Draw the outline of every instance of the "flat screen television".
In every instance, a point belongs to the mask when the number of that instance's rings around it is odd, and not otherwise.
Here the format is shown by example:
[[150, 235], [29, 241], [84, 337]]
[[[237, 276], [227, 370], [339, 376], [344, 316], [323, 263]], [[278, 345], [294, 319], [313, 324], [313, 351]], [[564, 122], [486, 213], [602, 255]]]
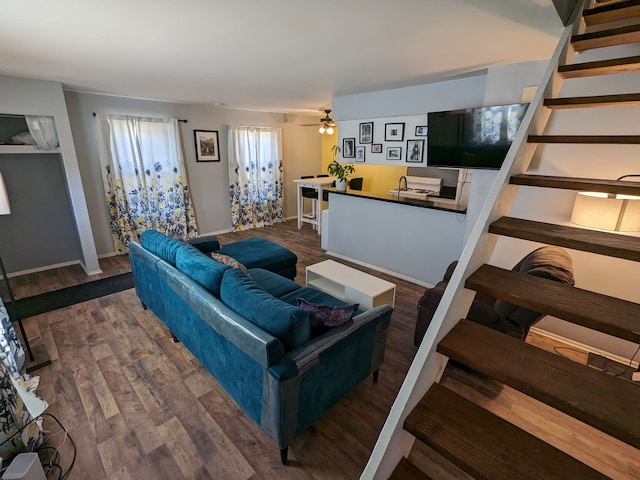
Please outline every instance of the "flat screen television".
[[513, 104], [507, 105], [470, 108], [449, 111], [435, 112], [428, 113], [427, 166], [461, 168], [499, 169], [503, 162], [526, 112], [528, 104]]

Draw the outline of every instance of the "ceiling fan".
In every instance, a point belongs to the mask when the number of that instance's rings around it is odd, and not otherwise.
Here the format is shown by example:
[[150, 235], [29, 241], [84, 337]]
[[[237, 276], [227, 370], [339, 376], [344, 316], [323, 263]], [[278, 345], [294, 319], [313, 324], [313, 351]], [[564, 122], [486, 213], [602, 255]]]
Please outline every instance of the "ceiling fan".
[[325, 109], [325, 117], [321, 119], [319, 124], [302, 124], [302, 126], [316, 126], [320, 125], [319, 132], [322, 134], [326, 133], [331, 136], [334, 132], [334, 129], [337, 125], [337, 123], [333, 121], [330, 115], [332, 110], [330, 109]]

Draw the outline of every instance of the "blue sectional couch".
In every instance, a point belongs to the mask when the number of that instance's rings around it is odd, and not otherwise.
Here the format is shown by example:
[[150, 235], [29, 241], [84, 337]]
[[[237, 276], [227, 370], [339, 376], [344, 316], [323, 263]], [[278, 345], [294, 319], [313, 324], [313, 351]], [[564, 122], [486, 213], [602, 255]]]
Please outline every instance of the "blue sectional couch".
[[[182, 342], [227, 391], [244, 411], [280, 448], [282, 462], [286, 463], [288, 445], [349, 392], [372, 373], [376, 380], [378, 370], [383, 361], [392, 308], [386, 305], [358, 313], [346, 323], [319, 333], [312, 333], [310, 314], [298, 306], [299, 298], [322, 306], [345, 306], [344, 302], [311, 287], [302, 287], [291, 280], [264, 268], [250, 268], [246, 271], [216, 261], [193, 246], [152, 231], [143, 233], [140, 243], [131, 243], [130, 256], [136, 291], [140, 300], [162, 320], [174, 336]], [[278, 269], [265, 260], [263, 266]]]

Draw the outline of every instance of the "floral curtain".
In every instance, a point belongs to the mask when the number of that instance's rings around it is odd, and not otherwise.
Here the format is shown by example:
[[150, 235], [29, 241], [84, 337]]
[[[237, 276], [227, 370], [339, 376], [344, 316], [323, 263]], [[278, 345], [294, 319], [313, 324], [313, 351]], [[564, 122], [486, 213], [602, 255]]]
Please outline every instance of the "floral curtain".
[[100, 157], [111, 232], [117, 253], [127, 253], [130, 241], [139, 241], [139, 237], [146, 229], [154, 229], [171, 236], [185, 239], [198, 236], [193, 206], [189, 191], [180, 141], [177, 119], [152, 118], [98, 114], [100, 138]]
[[271, 225], [284, 220], [281, 150], [281, 132], [279, 128], [249, 126], [230, 126], [229, 131], [229, 170], [232, 225], [235, 230], [242, 230]]

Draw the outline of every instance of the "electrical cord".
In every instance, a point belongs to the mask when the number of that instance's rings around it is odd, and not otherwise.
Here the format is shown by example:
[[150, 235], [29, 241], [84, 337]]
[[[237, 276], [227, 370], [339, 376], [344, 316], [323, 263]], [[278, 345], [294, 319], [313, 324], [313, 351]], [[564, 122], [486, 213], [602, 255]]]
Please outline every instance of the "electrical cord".
[[[629, 361], [624, 370], [616, 374], [610, 372], [606, 366], [605, 362], [605, 367], [601, 369], [591, 366], [593, 368], [604, 373], [617, 377], [619, 377], [627, 373], [630, 368], [632, 368], [633, 362], [635, 358], [640, 351], [640, 344], [635, 352], [631, 357]], [[576, 352], [584, 354], [588, 354], [589, 352], [571, 347], [555, 346], [553, 348], [554, 352], [561, 356], [565, 358], [569, 358], [568, 356], [563, 354], [560, 350], [567, 350]], [[606, 357], [603, 357], [606, 363]]]
[[[68, 477], [75, 463], [77, 455], [77, 448], [75, 443], [68, 431], [54, 415], [49, 413], [45, 413], [42, 415], [52, 418], [57, 423], [60, 428], [60, 430], [49, 437], [46, 441], [55, 436], [63, 432], [64, 432], [64, 438], [61, 444], [55, 448], [51, 446], [45, 445], [37, 449], [38, 454], [51, 450], [54, 450], [49, 461], [44, 465], [48, 479], [49, 473], [56, 471], [59, 473], [55, 480], [63, 480]], [[61, 447], [66, 443], [67, 439], [68, 439], [73, 448], [73, 456], [70, 464], [66, 471], [63, 473], [62, 468], [59, 462], [60, 455], [59, 452]]]
[[632, 355], [630, 361], [629, 359], [629, 363], [623, 371], [619, 373], [614, 375], [614, 376], [618, 377], [628, 372], [629, 369], [632, 368], [633, 361], [636, 356], [640, 351], [640, 344], [633, 355]]

